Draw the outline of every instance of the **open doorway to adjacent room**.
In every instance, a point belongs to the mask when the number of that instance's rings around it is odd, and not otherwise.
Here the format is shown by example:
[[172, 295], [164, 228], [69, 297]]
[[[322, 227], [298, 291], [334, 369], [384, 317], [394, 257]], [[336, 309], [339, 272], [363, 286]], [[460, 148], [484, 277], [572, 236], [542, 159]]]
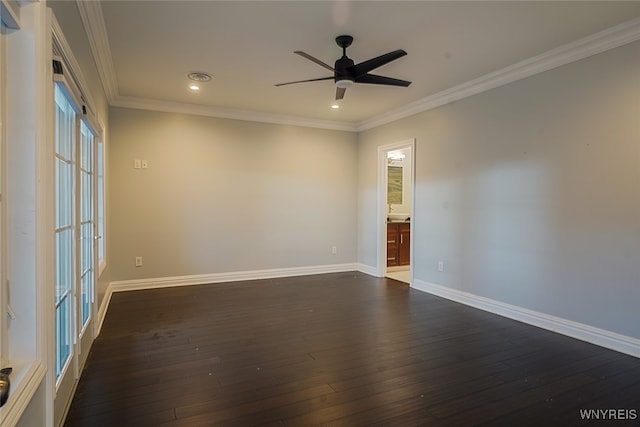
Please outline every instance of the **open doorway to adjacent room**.
[[379, 202], [378, 213], [379, 226], [378, 253], [378, 268], [380, 276], [387, 277], [409, 284], [412, 282], [413, 236], [412, 229], [415, 222], [413, 217], [415, 188], [414, 175], [415, 140], [413, 139], [379, 147], [378, 154], [378, 198]]

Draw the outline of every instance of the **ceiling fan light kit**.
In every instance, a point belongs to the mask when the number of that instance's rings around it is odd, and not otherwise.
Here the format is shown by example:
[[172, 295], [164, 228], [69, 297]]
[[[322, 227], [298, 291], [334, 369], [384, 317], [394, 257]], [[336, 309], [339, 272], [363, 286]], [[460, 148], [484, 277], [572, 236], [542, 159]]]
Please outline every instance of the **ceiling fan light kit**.
[[339, 88], [345, 88], [345, 89], [353, 85], [354, 83], [354, 81], [349, 79], [342, 79], [336, 81], [336, 86]]
[[333, 79], [336, 85], [336, 101], [343, 99], [346, 89], [356, 83], [372, 84], [392, 86], [408, 87], [412, 82], [393, 78], [371, 74], [369, 72], [401, 57], [407, 55], [406, 51], [399, 49], [357, 64], [347, 56], [346, 49], [353, 43], [353, 37], [348, 35], [342, 35], [335, 38], [338, 46], [342, 48], [342, 57], [335, 61], [334, 67], [333, 67], [314, 57], [302, 51], [293, 52], [333, 72], [333, 76], [304, 80], [276, 84], [275, 86], [282, 86], [292, 84]]

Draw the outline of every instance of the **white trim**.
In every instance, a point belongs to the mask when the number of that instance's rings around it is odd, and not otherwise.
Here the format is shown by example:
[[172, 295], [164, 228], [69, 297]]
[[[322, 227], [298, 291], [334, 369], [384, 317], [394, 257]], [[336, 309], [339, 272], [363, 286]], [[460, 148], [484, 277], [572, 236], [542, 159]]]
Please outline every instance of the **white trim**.
[[561, 46], [486, 75], [427, 97], [372, 118], [360, 122], [355, 126], [358, 132], [373, 128], [474, 95], [538, 74], [594, 55], [635, 41], [640, 40], [640, 17]]
[[365, 264], [361, 263], [357, 264], [357, 270], [360, 272], [376, 277], [383, 277], [379, 275], [378, 269], [374, 266], [370, 266]]
[[99, 279], [102, 275], [107, 265], [106, 260], [104, 259], [100, 259], [98, 263], [99, 267], [98, 268], [98, 275], [97, 279]]
[[110, 282], [109, 288], [114, 292], [161, 288], [170, 287], [208, 284], [254, 280], [331, 273], [338, 272], [357, 271], [359, 265], [355, 263], [340, 264], [273, 269], [231, 272], [157, 278], [118, 281]]
[[16, 426], [24, 412], [38, 389], [42, 383], [46, 373], [46, 368], [40, 361], [35, 361], [26, 366], [22, 370], [14, 371], [12, 374], [11, 394], [5, 405], [0, 410], [0, 425], [10, 427]]
[[412, 287], [419, 290], [505, 317], [555, 332], [613, 350], [640, 358], [640, 339], [626, 336], [620, 334], [562, 318], [520, 307], [446, 287], [415, 279]]
[[72, 388], [70, 395], [72, 396], [72, 398], [67, 401], [64, 408], [63, 407], [62, 413], [58, 427], [63, 427], [67, 417], [70, 408], [73, 401], [73, 396], [75, 396], [76, 391], [79, 380], [75, 380], [73, 383]]
[[355, 123], [314, 119], [288, 115], [237, 109], [225, 108], [156, 100], [152, 99], [120, 96], [117, 81], [117, 77], [108, 40], [108, 36], [100, 1], [94, 1], [76, 0], [80, 14], [101, 81], [110, 106], [176, 113], [190, 114], [211, 117], [232, 119], [277, 124], [290, 125], [324, 129], [348, 131], [354, 132], [357, 128]]
[[113, 288], [111, 284], [109, 284], [104, 295], [98, 311], [96, 317], [94, 324], [94, 340], [100, 334], [101, 330], [106, 314], [108, 307], [110, 303], [113, 292]]
[[110, 102], [118, 97], [118, 89], [117, 78], [109, 44], [106, 27], [100, 1], [90, 1], [76, 0], [76, 2], [89, 43], [91, 51], [97, 66], [98, 73], [108, 101]]
[[156, 111], [187, 114], [211, 117], [241, 120], [266, 123], [297, 126], [354, 132], [356, 129], [356, 125], [348, 122], [341, 122], [307, 118], [295, 116], [237, 109], [226, 108], [156, 100], [141, 98], [119, 96], [111, 102], [111, 106]]
[[50, 368], [55, 365], [55, 304], [55, 289], [51, 284], [55, 282], [55, 191], [54, 154], [55, 103], [52, 62], [53, 28], [54, 17], [51, 9], [47, 8], [45, 3], [41, 8], [45, 24], [41, 31], [43, 40], [41, 56], [43, 60], [39, 68], [42, 75], [38, 82], [41, 99], [39, 107], [44, 125], [37, 150], [37, 160], [36, 164], [38, 209], [36, 219], [38, 224], [36, 238], [38, 242], [37, 257], [37, 279], [39, 284], [36, 304], [38, 324], [38, 358], [44, 361], [47, 372], [43, 383], [44, 421], [53, 420], [54, 414], [55, 375]]
[[633, 19], [530, 58], [462, 84], [421, 99], [377, 116], [357, 122], [339, 122], [252, 111], [194, 105], [140, 98], [124, 97], [118, 94], [117, 79], [109, 47], [106, 28], [99, 1], [90, 1], [76, 0], [103, 86], [111, 106], [200, 115], [205, 116], [308, 127], [359, 132], [373, 128], [471, 96], [546, 71], [556, 68], [635, 41], [640, 40], [640, 18]]
[[108, 40], [108, 36], [100, 1], [94, 1], [76, 0], [81, 17], [104, 90], [110, 106], [128, 108], [197, 115], [211, 117], [241, 120], [258, 122], [354, 132], [357, 128], [355, 123], [306, 118], [297, 116], [260, 112], [256, 111], [206, 106], [142, 98], [119, 96], [117, 77]]

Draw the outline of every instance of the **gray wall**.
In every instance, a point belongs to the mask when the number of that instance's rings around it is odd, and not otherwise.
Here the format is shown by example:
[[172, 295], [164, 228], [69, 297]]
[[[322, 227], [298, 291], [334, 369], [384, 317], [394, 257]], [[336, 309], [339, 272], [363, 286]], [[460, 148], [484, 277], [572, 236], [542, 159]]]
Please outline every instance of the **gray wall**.
[[[110, 196], [109, 259], [112, 280], [122, 280], [350, 263], [356, 262], [357, 178], [356, 167], [357, 137], [354, 133], [120, 108], [112, 108], [110, 114]], [[149, 169], [133, 169], [134, 159], [148, 160]], [[143, 266], [136, 268], [133, 261], [136, 256], [143, 256]], [[338, 254], [331, 254], [331, 246], [337, 246]]]
[[[358, 262], [376, 267], [376, 146], [416, 137], [415, 257], [415, 279], [470, 293], [627, 335], [640, 338], [638, 304], [640, 300], [640, 43], [637, 42], [429, 111], [359, 134], [359, 209]], [[437, 260], [445, 261], [445, 273], [437, 272]]]

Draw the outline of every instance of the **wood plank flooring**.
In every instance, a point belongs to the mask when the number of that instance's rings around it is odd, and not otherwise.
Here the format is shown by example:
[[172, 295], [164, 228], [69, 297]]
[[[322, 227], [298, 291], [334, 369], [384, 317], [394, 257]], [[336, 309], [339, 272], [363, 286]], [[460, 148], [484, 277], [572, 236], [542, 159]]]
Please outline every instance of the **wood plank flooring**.
[[340, 426], [543, 426], [612, 425], [610, 421], [581, 420], [580, 409], [622, 409], [636, 412], [638, 419], [613, 421], [614, 426], [640, 425], [640, 360], [417, 291], [400, 282], [353, 272], [324, 275], [114, 293], [101, 333], [94, 344], [66, 420], [65, 427], [88, 426], [292, 426], [315, 425]]

